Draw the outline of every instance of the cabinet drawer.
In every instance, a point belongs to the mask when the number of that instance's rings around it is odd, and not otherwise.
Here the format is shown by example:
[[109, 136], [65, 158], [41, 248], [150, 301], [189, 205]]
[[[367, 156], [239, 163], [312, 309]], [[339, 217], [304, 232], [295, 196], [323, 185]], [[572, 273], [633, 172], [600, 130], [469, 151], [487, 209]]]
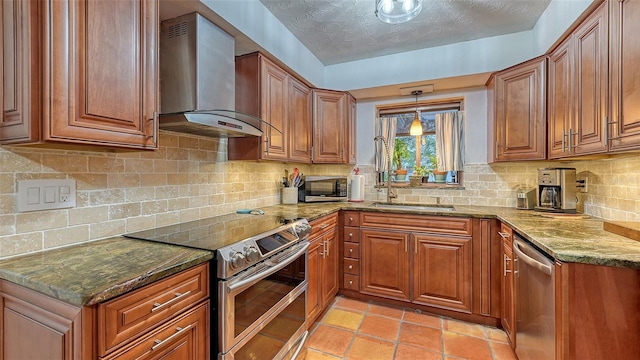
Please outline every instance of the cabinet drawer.
[[355, 211], [345, 211], [343, 214], [343, 225], [346, 226], [359, 226], [360, 223], [359, 212]]
[[357, 227], [344, 226], [343, 231], [343, 241], [348, 242], [360, 243], [360, 229]]
[[344, 257], [349, 258], [355, 259], [359, 259], [359, 244], [355, 243], [344, 243]]
[[158, 328], [129, 346], [106, 357], [105, 360], [120, 359], [135, 359], [147, 358], [162, 359], [168, 358], [187, 359], [205, 359], [209, 356], [206, 344], [209, 337], [209, 327], [207, 322], [209, 309], [209, 301], [206, 301], [196, 308]]
[[501, 223], [501, 228], [499, 234], [501, 236], [503, 243], [507, 245], [508, 245], [510, 249], [512, 247], [513, 237], [513, 232], [511, 228], [507, 225], [503, 223]]
[[344, 273], [347, 274], [359, 275], [359, 260], [357, 259], [343, 258], [343, 263]]
[[205, 263], [162, 280], [102, 304], [98, 305], [98, 317], [99, 353], [103, 355], [140, 334], [165, 321], [200, 301], [209, 297], [209, 264]]
[[312, 229], [310, 236], [312, 238], [317, 235], [325, 231], [331, 227], [336, 227], [337, 223], [338, 213], [334, 213], [317, 219], [310, 222]]
[[359, 276], [350, 274], [344, 274], [343, 288], [345, 289], [359, 291]]
[[430, 232], [460, 235], [472, 235], [472, 222], [470, 218], [463, 218], [444, 216], [409, 215], [401, 214], [396, 214], [372, 212], [362, 212], [360, 222], [361, 227], [373, 227], [406, 231], [410, 231], [414, 230], [424, 232]]

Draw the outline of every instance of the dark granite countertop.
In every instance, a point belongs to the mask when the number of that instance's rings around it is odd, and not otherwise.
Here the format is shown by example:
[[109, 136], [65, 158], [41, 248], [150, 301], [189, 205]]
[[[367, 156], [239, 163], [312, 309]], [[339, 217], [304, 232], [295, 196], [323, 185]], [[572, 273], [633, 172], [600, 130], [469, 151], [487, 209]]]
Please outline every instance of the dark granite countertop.
[[80, 244], [64, 248], [40, 252], [0, 261], [0, 278], [26, 287], [73, 305], [81, 306], [99, 303], [179, 272], [211, 259], [213, 254], [209, 251], [118, 237], [109, 239]]
[[603, 220], [598, 218], [578, 219], [552, 219], [540, 216], [538, 212], [527, 210], [518, 210], [514, 208], [477, 206], [467, 206], [455, 205], [453, 210], [441, 209], [421, 210], [391, 209], [374, 207], [371, 202], [357, 203], [343, 203], [320, 203], [289, 205], [278, 205], [262, 208], [266, 214], [303, 217], [312, 220], [339, 210], [351, 210], [422, 214], [444, 216], [457, 216], [483, 218], [496, 218], [508, 225], [523, 237], [551, 256], [560, 261], [640, 269], [640, 242], [608, 232], [603, 229]]
[[[211, 259], [214, 254], [209, 251], [148, 241], [117, 237], [18, 257], [0, 261], [0, 278], [18, 284], [77, 306], [90, 305], [105, 301]], [[340, 210], [370, 211], [481, 218], [495, 218], [507, 224], [523, 237], [559, 261], [640, 269], [640, 242], [608, 232], [603, 229], [603, 220], [595, 218], [573, 220], [561, 219], [551, 219], [539, 216], [537, 212], [500, 207], [470, 206], [455, 205], [454, 209], [430, 209], [416, 210], [377, 208], [371, 203], [320, 203], [289, 205], [275, 205], [263, 208], [265, 215], [291, 219], [302, 217], [311, 221]], [[246, 219], [255, 223], [259, 218], [253, 215], [246, 215]], [[237, 218], [232, 215], [223, 215], [229, 217]]]

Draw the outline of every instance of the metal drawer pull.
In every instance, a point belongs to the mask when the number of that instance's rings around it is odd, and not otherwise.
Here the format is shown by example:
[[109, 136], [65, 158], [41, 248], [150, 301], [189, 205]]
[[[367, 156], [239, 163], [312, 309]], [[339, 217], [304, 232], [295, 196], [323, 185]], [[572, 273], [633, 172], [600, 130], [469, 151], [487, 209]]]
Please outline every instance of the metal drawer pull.
[[351, 280], [349, 280], [349, 285], [353, 285], [353, 281]]
[[353, 268], [353, 265], [349, 265], [348, 268], [350, 270], [354, 269]]
[[508, 238], [511, 236], [507, 233], [503, 232], [498, 232], [499, 235], [504, 239]]
[[349, 250], [350, 255], [351, 254], [353, 253], [353, 249], [351, 247]]
[[327, 223], [320, 225], [320, 229], [324, 229], [328, 227], [329, 225], [330, 224], [325, 224]]
[[513, 271], [511, 270], [507, 270], [507, 262], [510, 261], [506, 254], [503, 254], [504, 258], [504, 277], [508, 276], [507, 275], [507, 273], [511, 273]]
[[352, 222], [354, 221], [353, 217], [349, 217], [349, 221]]
[[349, 233], [349, 237], [352, 238], [353, 236], [353, 234], [351, 233]]
[[325, 245], [324, 247], [326, 256], [329, 256], [329, 247], [328, 240], [325, 240]]
[[191, 291], [187, 291], [183, 293], [175, 293], [175, 297], [161, 304], [159, 303], [154, 303], [151, 312], [154, 312], [188, 295], [192, 292]]
[[150, 349], [154, 350], [184, 332], [188, 330], [192, 327], [192, 324], [189, 324], [189, 325], [183, 328], [179, 327], [175, 327], [177, 332], [170, 336], [164, 340], [160, 340], [156, 339], [155, 341], [155, 345]]

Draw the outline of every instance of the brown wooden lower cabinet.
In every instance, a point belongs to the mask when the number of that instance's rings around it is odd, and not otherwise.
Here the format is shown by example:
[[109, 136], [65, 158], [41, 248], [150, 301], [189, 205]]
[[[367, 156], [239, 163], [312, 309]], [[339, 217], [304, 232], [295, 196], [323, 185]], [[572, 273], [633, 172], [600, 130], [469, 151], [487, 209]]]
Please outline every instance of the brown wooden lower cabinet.
[[[209, 355], [209, 264], [205, 263], [100, 304], [82, 307], [74, 306], [7, 281], [0, 280], [0, 356], [0, 360], [21, 359], [95, 359], [99, 358], [118, 359], [207, 359]], [[176, 301], [176, 294], [186, 294]]]
[[410, 289], [410, 270], [409, 233], [376, 229], [361, 229], [362, 252], [361, 257], [361, 281], [360, 292], [366, 294], [404, 301], [411, 302]]
[[413, 288], [414, 292], [412, 300], [415, 303], [440, 307], [463, 312], [472, 313], [471, 241], [471, 237], [459, 237], [417, 233], [412, 235], [414, 242], [413, 277]]
[[310, 236], [310, 245], [308, 253], [307, 321], [311, 325], [315, 319], [324, 309], [337, 293], [339, 286], [338, 278], [339, 260], [339, 252], [337, 230], [337, 217], [338, 213], [334, 213], [310, 222], [312, 229], [312, 233]]
[[[465, 319], [486, 319], [486, 323], [496, 324], [500, 315], [500, 262], [501, 248], [497, 232], [491, 229], [497, 227], [498, 222], [493, 220], [421, 215], [361, 212], [359, 221], [360, 227], [360, 288], [358, 294], [388, 299], [402, 304], [409, 303], [448, 315], [460, 314]], [[344, 243], [346, 257], [350, 244], [345, 230]], [[343, 269], [345, 281], [350, 273], [346, 265]], [[345, 282], [343, 289], [355, 290]], [[346, 290], [345, 294], [356, 295]]]
[[608, 359], [625, 360], [638, 359], [640, 352], [640, 270], [635, 269], [572, 263], [556, 262], [555, 270], [556, 294], [556, 359]]

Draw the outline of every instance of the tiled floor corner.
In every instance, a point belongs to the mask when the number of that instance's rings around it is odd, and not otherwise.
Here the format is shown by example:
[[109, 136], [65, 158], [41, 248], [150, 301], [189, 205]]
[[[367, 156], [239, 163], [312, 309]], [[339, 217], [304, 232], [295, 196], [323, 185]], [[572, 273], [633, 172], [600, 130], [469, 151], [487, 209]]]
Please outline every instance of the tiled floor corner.
[[369, 303], [339, 296], [335, 299], [327, 312], [311, 327], [304, 354], [304, 360], [432, 360], [466, 359], [489, 360], [515, 360], [516, 358], [508, 342], [506, 334], [500, 329], [413, 311], [412, 309], [403, 309], [376, 303]]

